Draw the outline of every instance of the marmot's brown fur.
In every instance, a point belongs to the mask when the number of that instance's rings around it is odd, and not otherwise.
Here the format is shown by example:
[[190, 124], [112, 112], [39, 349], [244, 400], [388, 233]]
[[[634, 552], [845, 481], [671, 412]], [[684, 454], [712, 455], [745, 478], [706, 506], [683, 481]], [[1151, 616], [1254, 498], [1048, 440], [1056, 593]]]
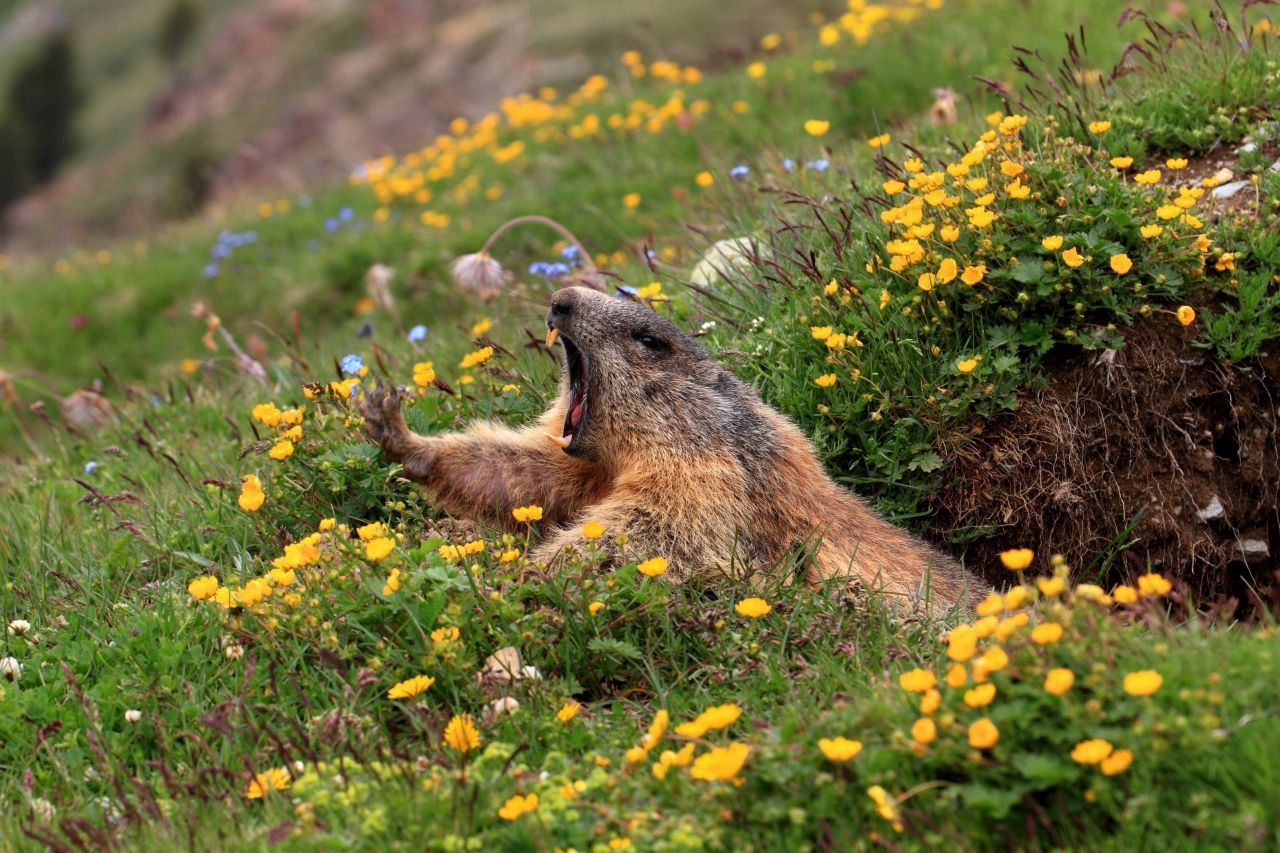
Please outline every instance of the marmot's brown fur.
[[424, 437], [407, 430], [396, 392], [379, 388], [368, 393], [361, 404], [370, 436], [448, 512], [515, 530], [513, 507], [540, 504], [548, 539], [530, 556], [536, 561], [553, 561], [565, 546], [581, 544], [581, 525], [592, 519], [608, 530], [603, 543], [625, 533], [631, 555], [667, 557], [673, 580], [729, 569], [760, 576], [807, 552], [803, 575], [810, 582], [848, 576], [859, 578], [867, 587], [925, 602], [935, 611], [973, 595], [982, 586], [949, 558], [877, 515], [865, 502], [828, 479], [809, 441], [791, 421], [761, 401], [759, 394], [668, 321], [639, 304], [576, 286], [554, 293], [547, 319], [549, 338], [564, 341], [564, 375], [558, 398], [535, 425], [517, 431], [481, 422], [462, 433]]

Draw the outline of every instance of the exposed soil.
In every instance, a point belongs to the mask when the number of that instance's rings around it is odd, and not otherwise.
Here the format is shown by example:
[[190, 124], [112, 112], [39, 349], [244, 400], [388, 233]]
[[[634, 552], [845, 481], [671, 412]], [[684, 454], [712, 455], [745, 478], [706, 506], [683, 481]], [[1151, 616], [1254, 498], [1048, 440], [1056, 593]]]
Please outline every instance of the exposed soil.
[[1280, 440], [1276, 424], [1280, 414], [1280, 348], [1242, 368], [1222, 364], [1209, 352], [1191, 346], [1195, 327], [1184, 329], [1166, 315], [1134, 326], [1121, 350], [1100, 352], [1064, 351], [1051, 353], [1045, 366], [1046, 386], [1020, 394], [1017, 410], [980, 423], [955, 452], [945, 485], [933, 499], [934, 531], [957, 542], [966, 562], [996, 583], [1008, 582], [997, 553], [1013, 547], [1030, 547], [1043, 556], [1062, 552], [1080, 579], [1110, 584], [1129, 580], [1151, 567], [1182, 583], [1196, 602], [1231, 609], [1234, 598], [1248, 610], [1275, 596], [1280, 579]]

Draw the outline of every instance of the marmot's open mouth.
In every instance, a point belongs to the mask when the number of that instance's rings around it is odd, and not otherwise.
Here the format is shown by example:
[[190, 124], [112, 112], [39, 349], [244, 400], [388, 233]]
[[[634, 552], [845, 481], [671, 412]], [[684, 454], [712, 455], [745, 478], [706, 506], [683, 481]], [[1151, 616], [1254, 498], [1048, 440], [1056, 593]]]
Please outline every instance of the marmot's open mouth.
[[568, 451], [576, 438], [583, 433], [587, 420], [589, 396], [585, 355], [573, 343], [568, 337], [558, 334], [566, 355], [566, 368], [569, 381], [569, 397], [566, 417], [559, 438], [550, 436], [555, 442]]

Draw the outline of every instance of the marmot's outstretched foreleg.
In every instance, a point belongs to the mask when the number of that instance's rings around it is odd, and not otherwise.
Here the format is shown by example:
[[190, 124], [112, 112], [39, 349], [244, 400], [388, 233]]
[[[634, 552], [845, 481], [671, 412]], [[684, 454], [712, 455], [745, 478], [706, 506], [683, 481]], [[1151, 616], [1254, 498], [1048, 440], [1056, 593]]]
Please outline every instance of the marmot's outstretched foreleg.
[[466, 432], [427, 437], [410, 432], [402, 416], [400, 394], [393, 389], [377, 388], [367, 391], [359, 404], [369, 436], [383, 448], [388, 457], [402, 465], [405, 476], [425, 486], [435, 503], [454, 515], [485, 520], [506, 529], [516, 528], [511, 509], [530, 504], [542, 506], [544, 522], [555, 526], [572, 520], [582, 508], [606, 494], [608, 481], [589, 463], [569, 457], [548, 440], [539, 426], [517, 431], [486, 424], [475, 424]]

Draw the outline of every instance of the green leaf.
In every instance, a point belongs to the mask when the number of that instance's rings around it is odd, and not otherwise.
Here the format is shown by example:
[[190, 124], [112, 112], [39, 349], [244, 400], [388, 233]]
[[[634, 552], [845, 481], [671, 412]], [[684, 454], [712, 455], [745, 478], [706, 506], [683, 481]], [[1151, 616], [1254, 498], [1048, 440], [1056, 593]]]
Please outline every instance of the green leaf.
[[977, 810], [994, 819], [1002, 819], [1006, 817], [1012, 808], [1021, 799], [1021, 791], [997, 789], [978, 784], [971, 784], [960, 787], [959, 792], [966, 805]]
[[1038, 787], [1048, 787], [1061, 784], [1078, 778], [1080, 774], [1078, 766], [1052, 756], [1030, 753], [1024, 753], [1016, 756], [1012, 761], [1013, 766], [1027, 779], [1039, 783]]
[[588, 641], [588, 649], [614, 659], [637, 661], [643, 659], [640, 651], [631, 643], [613, 638], [597, 637]]
[[935, 471], [939, 469], [943, 466], [943, 461], [937, 454], [931, 451], [926, 451], [916, 455], [908, 464], [908, 469], [927, 473]]

